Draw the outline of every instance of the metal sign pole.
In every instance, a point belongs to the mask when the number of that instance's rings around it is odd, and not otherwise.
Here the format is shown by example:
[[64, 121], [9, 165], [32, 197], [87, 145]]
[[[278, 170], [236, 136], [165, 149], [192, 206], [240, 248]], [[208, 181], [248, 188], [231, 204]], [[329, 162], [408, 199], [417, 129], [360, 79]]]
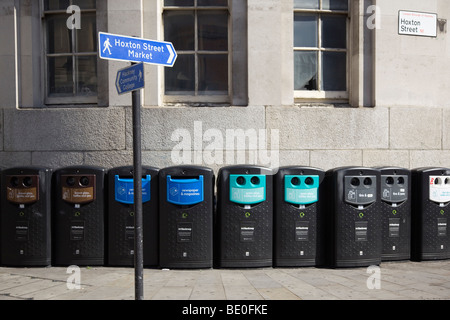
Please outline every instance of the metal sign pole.
[[144, 296], [143, 291], [143, 219], [142, 196], [142, 170], [141, 147], [141, 114], [140, 116], [141, 107], [140, 90], [132, 90], [133, 136], [133, 150], [134, 194], [135, 244], [134, 258], [135, 274], [135, 300], [143, 300]]
[[[142, 189], [141, 134], [141, 121], [140, 112], [141, 106], [140, 89], [144, 87], [144, 72], [142, 64], [139, 66], [133, 66], [138, 62], [172, 67], [177, 59], [177, 54], [171, 42], [159, 41], [145, 39], [102, 32], [98, 32], [98, 41], [99, 57], [102, 59], [132, 62], [132, 66], [118, 71], [116, 78], [116, 88], [119, 94], [123, 94], [132, 91], [133, 133], [134, 196], [135, 228], [134, 262], [135, 268], [135, 300], [143, 300], [143, 222]], [[136, 50], [127, 50], [131, 47]]]

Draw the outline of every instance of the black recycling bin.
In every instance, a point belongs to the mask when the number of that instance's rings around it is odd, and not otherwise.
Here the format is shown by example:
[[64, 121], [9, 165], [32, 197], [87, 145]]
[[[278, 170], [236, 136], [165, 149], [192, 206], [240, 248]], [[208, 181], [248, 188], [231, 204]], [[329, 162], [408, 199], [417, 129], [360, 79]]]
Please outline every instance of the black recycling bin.
[[78, 265], [101, 266], [105, 264], [105, 185], [106, 169], [95, 166], [74, 166], [59, 169], [54, 172], [54, 187], [53, 238], [53, 263], [58, 266]]
[[[114, 266], [134, 266], [135, 234], [134, 199], [134, 191], [133, 166], [123, 166], [110, 169], [108, 172], [108, 187], [107, 242], [107, 260], [109, 265]], [[150, 267], [154, 266], [158, 266], [159, 256], [159, 228], [158, 211], [159, 207], [158, 188], [158, 175], [159, 169], [147, 166], [142, 166], [142, 184], [143, 238], [143, 248], [144, 252], [143, 256], [144, 266]]]
[[190, 165], [184, 165], [164, 168], [160, 170], [159, 176], [160, 206], [160, 268], [212, 268], [213, 254], [212, 250], [213, 240], [214, 178], [214, 173], [212, 169], [206, 167]]
[[224, 167], [219, 170], [217, 182], [217, 208], [215, 220], [215, 266], [229, 268], [240, 267], [271, 267], [273, 263], [273, 181], [272, 170], [265, 167], [250, 165], [236, 165]]
[[32, 266], [46, 266], [51, 265], [51, 169], [42, 167], [35, 167], [20, 167], [3, 170], [1, 176], [1, 194], [0, 225], [1, 261], [2, 265], [23, 267]]
[[424, 167], [412, 169], [412, 196], [413, 200], [412, 209], [411, 244], [411, 259], [415, 261], [450, 259], [450, 238], [448, 230], [448, 218], [450, 211], [450, 169], [437, 167]]
[[276, 267], [290, 267], [315, 266], [318, 257], [316, 248], [321, 245], [318, 242], [319, 221], [321, 206], [319, 199], [319, 188], [324, 178], [325, 172], [321, 169], [309, 167], [292, 166], [279, 168], [274, 178], [274, 247], [273, 265]]
[[409, 260], [411, 249], [411, 171], [405, 168], [391, 167], [380, 167], [381, 175], [381, 186], [380, 191], [382, 219], [382, 250], [381, 257], [382, 261], [388, 261]]
[[374, 168], [358, 167], [342, 167], [329, 170], [325, 173], [324, 185], [321, 189], [321, 196], [327, 207], [322, 211], [324, 224], [323, 236], [324, 250], [324, 265], [331, 267], [358, 267], [381, 264], [381, 246], [382, 242], [381, 231], [381, 221], [380, 198], [380, 171]]

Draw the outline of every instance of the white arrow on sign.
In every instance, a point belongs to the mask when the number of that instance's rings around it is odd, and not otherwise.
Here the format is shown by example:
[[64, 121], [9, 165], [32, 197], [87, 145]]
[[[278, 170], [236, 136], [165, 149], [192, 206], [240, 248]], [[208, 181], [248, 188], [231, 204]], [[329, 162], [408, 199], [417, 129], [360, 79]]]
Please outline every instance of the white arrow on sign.
[[166, 46], [167, 48], [170, 54], [170, 55], [167, 61], [168, 64], [171, 64], [173, 59], [175, 55], [174, 51], [172, 50], [171, 46], [167, 45]]
[[116, 87], [117, 89], [119, 94], [123, 93], [122, 92], [120, 85], [121, 70], [120, 72], [119, 70], [117, 76]]

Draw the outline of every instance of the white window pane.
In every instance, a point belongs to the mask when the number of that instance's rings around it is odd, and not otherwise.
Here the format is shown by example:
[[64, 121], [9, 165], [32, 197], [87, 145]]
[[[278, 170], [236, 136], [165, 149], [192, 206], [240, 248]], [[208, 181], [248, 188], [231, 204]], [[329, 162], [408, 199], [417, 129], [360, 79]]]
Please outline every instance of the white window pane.
[[194, 6], [194, 0], [165, 0], [164, 3], [165, 6]]
[[66, 10], [69, 5], [70, 7], [70, 1], [68, 0], [45, 0], [44, 3], [44, 10]]
[[322, 79], [321, 84], [322, 90], [327, 91], [346, 91], [346, 71], [347, 67], [346, 58], [346, 52], [322, 52]]
[[81, 10], [86, 9], [95, 9], [96, 7], [96, 0], [72, 0], [72, 4], [75, 5], [79, 6]]
[[294, 47], [317, 47], [318, 38], [317, 34], [318, 30], [318, 19], [317, 15], [305, 14], [294, 14]]
[[317, 51], [294, 51], [294, 90], [317, 90]]
[[224, 54], [219, 54], [209, 55], [205, 54], [203, 55], [199, 55], [199, 94], [204, 94], [215, 95], [219, 94], [224, 95], [228, 94], [228, 55]]
[[201, 50], [228, 51], [228, 13], [225, 11], [206, 11], [204, 12], [198, 12], [198, 49]]
[[294, 8], [299, 9], [319, 9], [319, 0], [294, 0]]
[[97, 95], [97, 56], [82, 56], [77, 58], [77, 94], [85, 96], [93, 96]]
[[48, 94], [51, 96], [62, 96], [73, 95], [73, 70], [72, 57], [70, 56], [68, 57], [58, 57], [48, 58]]
[[169, 68], [165, 68], [165, 94], [180, 95], [192, 94], [195, 90], [195, 59], [194, 55], [178, 55], [177, 60], [173, 67]]
[[77, 34], [77, 52], [97, 52], [97, 43], [96, 20], [96, 13], [86, 13], [82, 15], [82, 29], [76, 30]]
[[67, 28], [66, 23], [67, 17], [57, 15], [48, 17], [47, 22], [47, 53], [72, 53], [72, 30]]
[[174, 46], [177, 51], [186, 50], [195, 50], [195, 34], [194, 30], [195, 26], [195, 18], [194, 11], [168, 11], [164, 12], [164, 40], [167, 41], [172, 42]]
[[227, 0], [197, 0], [198, 2], [197, 6], [226, 6], [228, 5]]
[[346, 49], [346, 28], [347, 30], [346, 23], [347, 25], [346, 17], [341, 15], [322, 15], [322, 47], [327, 48], [339, 48]]
[[324, 10], [348, 10], [348, 0], [322, 0], [322, 5]]

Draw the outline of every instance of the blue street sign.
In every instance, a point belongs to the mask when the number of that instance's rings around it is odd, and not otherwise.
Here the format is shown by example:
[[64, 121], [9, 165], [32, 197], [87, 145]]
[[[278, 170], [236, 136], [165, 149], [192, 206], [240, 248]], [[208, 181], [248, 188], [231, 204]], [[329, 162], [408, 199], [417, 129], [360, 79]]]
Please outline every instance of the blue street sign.
[[172, 43], [168, 42], [149, 40], [140, 38], [118, 35], [107, 33], [99, 32], [99, 42], [98, 46], [99, 50], [99, 57], [103, 59], [137, 62], [141, 62], [172, 67], [175, 62], [177, 55]]
[[123, 94], [135, 90], [140, 89], [144, 87], [144, 71], [143, 62], [138, 64], [134, 65], [122, 69], [118, 71], [116, 78], [116, 88], [119, 94]]

